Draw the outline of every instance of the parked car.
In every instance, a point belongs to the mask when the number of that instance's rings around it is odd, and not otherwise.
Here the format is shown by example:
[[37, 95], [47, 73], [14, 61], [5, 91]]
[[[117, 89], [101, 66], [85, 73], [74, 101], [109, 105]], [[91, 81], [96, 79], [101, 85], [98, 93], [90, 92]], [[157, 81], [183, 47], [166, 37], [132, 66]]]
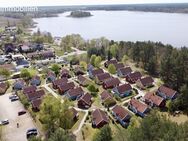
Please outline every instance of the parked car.
[[10, 94], [9, 99], [12, 99], [18, 95], [13, 94], [15, 95], [11, 95]]
[[38, 134], [37, 129], [35, 128], [30, 128], [32, 129], [28, 129], [26, 133], [26, 137], [29, 138], [33, 136], [37, 136]]
[[9, 124], [9, 120], [7, 119], [5, 119], [1, 121], [0, 124], [1, 125], [5, 125]]
[[26, 111], [24, 110], [22, 110], [18, 112], [18, 116], [20, 116], [26, 113]]
[[12, 102], [19, 100], [19, 98], [20, 97], [16, 96], [12, 98], [11, 101]]

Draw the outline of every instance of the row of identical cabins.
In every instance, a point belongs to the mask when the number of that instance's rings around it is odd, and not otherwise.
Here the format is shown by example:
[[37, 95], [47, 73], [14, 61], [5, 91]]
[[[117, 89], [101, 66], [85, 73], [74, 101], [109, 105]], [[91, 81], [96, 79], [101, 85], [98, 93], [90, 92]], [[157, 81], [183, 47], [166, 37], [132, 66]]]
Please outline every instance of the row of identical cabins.
[[[88, 74], [90, 79], [94, 80], [97, 85], [102, 85], [105, 90], [100, 94], [101, 100], [103, 105], [108, 107], [112, 107], [111, 113], [114, 117], [123, 127], [127, 127], [129, 123], [131, 116], [127, 110], [121, 106], [116, 104], [116, 102], [113, 97], [113, 94], [123, 98], [131, 95], [133, 89], [131, 84], [136, 84], [140, 89], [144, 89], [153, 86], [154, 80], [150, 77], [142, 77], [141, 72], [133, 72], [130, 67], [126, 67], [121, 63], [119, 63], [115, 60], [105, 61], [104, 66], [107, 68], [110, 64], [114, 64], [116, 68], [117, 72], [117, 77], [113, 77], [102, 69], [95, 69], [92, 65], [88, 65]], [[81, 68], [77, 67], [75, 69], [75, 74], [79, 76], [77, 76], [77, 82], [81, 85], [76, 86], [74, 82], [68, 79], [71, 77], [69, 70], [63, 69], [62, 70], [59, 78], [51, 71], [48, 72], [47, 77], [47, 81], [52, 83], [53, 89], [58, 90], [58, 94], [67, 96], [71, 100], [77, 100], [77, 104], [79, 108], [86, 109], [90, 108], [92, 104], [92, 97], [89, 93], [85, 93], [82, 87], [89, 85], [90, 81], [84, 74]], [[149, 112], [151, 108], [155, 107], [159, 107], [161, 108], [165, 107], [166, 100], [172, 100], [176, 98], [178, 93], [170, 88], [163, 85], [158, 88], [157, 92], [149, 92], [140, 100], [133, 98], [129, 101], [128, 105], [128, 109], [135, 113], [137, 115], [143, 117]], [[44, 90], [38, 87], [41, 82], [39, 75], [32, 78], [29, 86], [21, 79], [16, 80], [12, 87], [15, 90], [23, 90], [23, 94], [27, 97], [28, 101], [31, 102], [33, 110], [37, 111], [40, 110], [40, 105], [45, 94]], [[109, 118], [107, 113], [101, 109], [97, 109], [92, 112], [92, 126], [98, 128], [103, 126], [109, 122]], [[5, 93], [8, 88], [7, 83], [0, 83], [0, 93]], [[78, 119], [78, 112], [72, 107], [73, 115], [73, 119]], [[118, 77], [123, 78], [127, 81], [125, 82], [120, 81]], [[110, 94], [109, 90], [112, 92]]]

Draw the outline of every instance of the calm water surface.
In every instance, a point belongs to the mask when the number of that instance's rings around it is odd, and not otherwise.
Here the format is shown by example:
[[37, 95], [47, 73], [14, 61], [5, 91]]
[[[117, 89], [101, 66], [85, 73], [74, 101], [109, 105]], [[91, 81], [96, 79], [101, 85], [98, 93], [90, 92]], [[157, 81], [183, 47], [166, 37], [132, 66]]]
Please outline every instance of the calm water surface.
[[166, 44], [171, 44], [177, 47], [188, 46], [188, 14], [179, 14], [163, 13], [141, 12], [117, 11], [90, 11], [95, 16], [84, 18], [76, 18], [66, 17], [70, 12], [64, 13], [59, 15], [59, 17], [43, 18], [34, 19], [34, 21], [38, 23], [36, 28], [33, 30], [36, 31], [39, 27], [41, 31], [46, 31], [51, 32], [53, 36], [63, 36], [74, 33], [79, 34], [86, 39], [98, 38], [103, 36], [109, 39], [117, 40], [118, 41], [122, 40], [127, 41], [160, 41]]

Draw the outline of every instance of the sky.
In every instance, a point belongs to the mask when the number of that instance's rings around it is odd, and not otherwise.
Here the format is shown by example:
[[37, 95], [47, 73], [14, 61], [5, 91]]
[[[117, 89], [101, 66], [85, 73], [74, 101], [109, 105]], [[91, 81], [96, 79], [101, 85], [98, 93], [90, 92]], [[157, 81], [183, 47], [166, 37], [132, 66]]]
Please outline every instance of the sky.
[[78, 5], [90, 5], [107, 4], [132, 4], [153, 3], [183, 3], [187, 2], [188, 4], [188, 0], [0, 0], [0, 7], [4, 7], [21, 6], [55, 6]]

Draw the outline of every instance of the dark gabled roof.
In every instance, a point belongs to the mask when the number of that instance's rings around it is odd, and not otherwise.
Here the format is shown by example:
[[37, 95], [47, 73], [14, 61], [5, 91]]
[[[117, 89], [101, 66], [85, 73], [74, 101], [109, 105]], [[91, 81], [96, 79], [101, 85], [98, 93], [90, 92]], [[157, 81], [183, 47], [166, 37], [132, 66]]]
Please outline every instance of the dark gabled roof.
[[158, 90], [158, 91], [163, 93], [164, 94], [169, 97], [172, 97], [178, 92], [174, 90], [163, 85], [159, 87]]
[[94, 124], [98, 125], [102, 122], [104, 121], [108, 123], [109, 121], [107, 114], [103, 111], [99, 109], [95, 109], [97, 110], [93, 111], [92, 116], [92, 120], [96, 123]]
[[24, 94], [28, 94], [29, 93], [37, 90], [37, 87], [32, 85], [33, 86], [28, 86], [23, 88], [23, 92]]
[[40, 109], [40, 106], [42, 102], [42, 99], [41, 98], [37, 98], [37, 99], [31, 101], [32, 107], [35, 108]]
[[101, 98], [103, 102], [108, 99], [110, 98], [111, 100], [113, 98], [111, 94], [109, 92], [105, 91], [104, 90], [101, 94]]
[[152, 101], [155, 105], [160, 106], [160, 104], [165, 100], [163, 98], [157, 95], [156, 96], [153, 92], [149, 92], [144, 96], [144, 100], [145, 99], [149, 101]]
[[94, 77], [98, 74], [104, 73], [103, 69], [94, 69], [96, 70], [92, 70], [92, 72], [91, 72]]
[[81, 82], [83, 83], [83, 82], [87, 80], [87, 78], [82, 75], [78, 75], [77, 79]]
[[4, 89], [3, 90], [7, 89], [7, 85], [8, 86], [6, 83], [2, 82], [1, 84], [0, 82], [0, 89]]
[[151, 78], [153, 77], [148, 76], [150, 77], [141, 78], [140, 81], [143, 85], [147, 85], [153, 83], [155, 81]]
[[126, 110], [122, 107], [118, 105], [117, 105], [111, 110], [122, 120], [123, 120], [128, 116], [130, 116], [127, 110]]
[[53, 57], [54, 56], [54, 52], [49, 50], [48, 51], [44, 51], [40, 52], [40, 56], [41, 55], [44, 57]]
[[134, 98], [132, 98], [129, 103], [131, 105], [138, 111], [142, 113], [144, 113], [147, 108], [149, 108], [147, 105], [140, 102]]
[[63, 68], [61, 71], [61, 75], [69, 74], [69, 71], [68, 70]]
[[122, 63], [118, 63], [114, 64], [116, 68], [116, 70], [117, 70], [124, 67], [124, 64]]
[[124, 75], [126, 75], [132, 72], [132, 69], [129, 67], [123, 67], [125, 68], [120, 68], [119, 71]]
[[80, 100], [85, 102], [86, 104], [90, 105], [92, 97], [89, 93], [86, 93], [86, 94], [82, 96], [79, 100], [80, 102]]
[[105, 80], [104, 83], [107, 87], [119, 85], [120, 84], [120, 80], [118, 78], [114, 78], [112, 77], [110, 78]]
[[84, 92], [82, 88], [80, 87], [76, 87], [76, 88], [68, 90], [68, 92], [66, 93], [68, 93], [70, 97], [78, 96]]
[[29, 101], [34, 100], [38, 98], [40, 98], [45, 95], [45, 92], [42, 88], [41, 90], [37, 90], [37, 91], [31, 93], [27, 93], [26, 95]]
[[117, 89], [119, 93], [123, 93], [127, 91], [132, 90], [132, 88], [130, 84], [124, 84], [119, 86], [118, 85]]
[[140, 72], [134, 72], [128, 75], [131, 79], [139, 78], [143, 77], [142, 76]]
[[100, 73], [102, 74], [97, 74], [96, 76], [99, 81], [103, 81], [111, 77], [109, 73]]
[[63, 91], [68, 91], [69, 89], [73, 89], [75, 87], [74, 82], [69, 82], [71, 83], [65, 83], [61, 85], [59, 85], [59, 89]]
[[105, 62], [105, 65], [108, 66], [111, 64], [117, 64], [118, 63], [117, 60], [113, 59], [110, 60]]
[[55, 80], [54, 79], [53, 84], [59, 86], [57, 85], [62, 85], [68, 82], [68, 79], [66, 78], [63, 78], [59, 79]]

